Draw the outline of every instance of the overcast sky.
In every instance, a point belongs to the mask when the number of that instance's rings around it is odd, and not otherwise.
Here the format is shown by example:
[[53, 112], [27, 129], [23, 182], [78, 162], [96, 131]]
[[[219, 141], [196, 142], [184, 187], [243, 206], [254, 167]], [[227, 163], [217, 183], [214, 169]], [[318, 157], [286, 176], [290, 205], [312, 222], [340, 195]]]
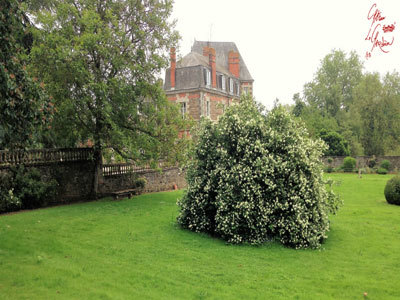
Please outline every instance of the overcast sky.
[[[347, 52], [356, 51], [364, 62], [365, 70], [370, 72], [377, 71], [382, 75], [389, 71], [400, 70], [400, 0], [359, 1], [341, 0], [297, 1], [281, 0], [277, 1], [245, 0], [175, 0], [173, 18], [177, 20], [177, 29], [182, 37], [178, 54], [183, 56], [189, 53], [194, 40], [229, 41], [235, 42], [254, 80], [254, 95], [257, 100], [270, 107], [277, 97], [281, 103], [292, 103], [293, 93], [301, 92], [305, 83], [311, 81], [323, 57], [333, 49], [341, 49]], [[384, 53], [377, 47], [371, 51], [371, 58], [365, 59], [366, 52], [371, 50], [373, 43], [365, 40], [373, 22], [367, 18], [373, 4], [377, 4], [371, 10], [371, 16], [378, 9], [384, 19], [373, 24], [372, 30], [378, 25], [377, 29], [379, 41], [384, 37], [385, 41], [394, 43], [382, 48], [389, 53]], [[394, 29], [386, 26], [386, 33], [383, 32], [383, 26], [394, 25]]]

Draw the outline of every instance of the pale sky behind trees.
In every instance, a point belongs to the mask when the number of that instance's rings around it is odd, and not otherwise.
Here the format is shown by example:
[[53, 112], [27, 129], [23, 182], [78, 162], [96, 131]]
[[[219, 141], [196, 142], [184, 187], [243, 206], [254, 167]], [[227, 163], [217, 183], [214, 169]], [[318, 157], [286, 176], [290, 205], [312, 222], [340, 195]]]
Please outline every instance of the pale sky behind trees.
[[[333, 49], [341, 49], [347, 52], [356, 50], [364, 64], [365, 70], [371, 72], [377, 71], [382, 75], [395, 69], [400, 72], [400, 0], [378, 0], [374, 1], [364, 0], [353, 1], [347, 0], [314, 0], [292, 1], [287, 0], [273, 1], [249, 0], [175, 0], [173, 18], [178, 20], [176, 28], [182, 36], [177, 55], [183, 56], [189, 53], [194, 40], [229, 41], [235, 42], [254, 80], [254, 97], [269, 108], [277, 97], [284, 104], [292, 103], [293, 93], [302, 92], [304, 83], [311, 81], [320, 64], [321, 59]], [[374, 3], [370, 16], [378, 9], [384, 19], [373, 23], [371, 33], [377, 25], [378, 39], [394, 43], [382, 48], [389, 53], [384, 53], [377, 46], [371, 53], [371, 57], [366, 60], [366, 52], [371, 50], [373, 43], [365, 40], [373, 22], [366, 17]], [[390, 28], [384, 27], [394, 25], [390, 33]]]

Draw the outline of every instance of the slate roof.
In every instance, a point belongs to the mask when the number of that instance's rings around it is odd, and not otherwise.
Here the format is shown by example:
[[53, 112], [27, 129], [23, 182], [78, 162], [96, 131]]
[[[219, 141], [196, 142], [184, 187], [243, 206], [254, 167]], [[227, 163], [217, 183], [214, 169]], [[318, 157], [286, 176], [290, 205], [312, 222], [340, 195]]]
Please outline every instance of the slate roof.
[[[196, 52], [205, 58], [207, 63], [207, 58], [202, 55], [204, 47], [208, 46], [214, 48], [216, 51], [216, 61], [223, 69], [229, 70], [228, 63], [228, 54], [231, 50], [239, 53], [240, 62], [239, 79], [246, 81], [254, 81], [239, 51], [234, 42], [217, 42], [199, 41], [195, 41], [192, 47], [192, 52]], [[218, 67], [217, 70], [218, 72]]]
[[[190, 67], [197, 66], [202, 66], [209, 67], [209, 58], [204, 56], [203, 55], [196, 52], [191, 52], [185, 56], [180, 60], [177, 63], [176, 68]], [[216, 59], [216, 71], [230, 76], [234, 76], [233, 75], [229, 70], [228, 68], [224, 66], [219, 63], [218, 59]]]

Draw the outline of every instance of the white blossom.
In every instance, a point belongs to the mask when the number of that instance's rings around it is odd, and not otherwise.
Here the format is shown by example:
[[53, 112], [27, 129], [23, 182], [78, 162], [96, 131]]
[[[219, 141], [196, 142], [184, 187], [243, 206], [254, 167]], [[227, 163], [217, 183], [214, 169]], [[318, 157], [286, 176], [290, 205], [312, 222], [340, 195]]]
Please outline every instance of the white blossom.
[[322, 164], [320, 158], [325, 148], [323, 141], [310, 139], [306, 129], [280, 107], [268, 113], [251, 100], [243, 99], [239, 105], [231, 106], [215, 125], [206, 120], [200, 127], [193, 150], [192, 159], [187, 169], [188, 188], [183, 198], [178, 201], [180, 208], [179, 223], [184, 227], [197, 232], [206, 232], [217, 235], [231, 243], [242, 243], [259, 244], [276, 238], [283, 244], [297, 248], [311, 247], [316, 249], [326, 237], [329, 229], [328, 213], [334, 213], [339, 205], [338, 199], [331, 190], [327, 190], [323, 177]]

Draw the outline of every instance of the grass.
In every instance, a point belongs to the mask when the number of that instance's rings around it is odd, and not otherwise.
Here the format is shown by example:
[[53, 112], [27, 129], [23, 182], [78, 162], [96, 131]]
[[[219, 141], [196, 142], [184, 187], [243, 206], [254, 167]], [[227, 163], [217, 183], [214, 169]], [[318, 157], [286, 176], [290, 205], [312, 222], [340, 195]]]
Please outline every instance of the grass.
[[176, 224], [177, 209], [176, 199], [181, 196], [182, 191], [147, 194], [129, 200], [115, 201], [104, 199], [100, 201], [56, 207], [0, 216], [0, 299], [238, 299], [364, 299], [363, 292], [369, 293], [366, 299], [400, 299], [400, 207], [386, 204], [383, 194], [384, 185], [391, 175], [365, 175], [359, 180], [355, 174], [329, 174], [331, 178], [341, 181], [341, 185], [334, 187], [344, 200], [344, 205], [336, 216], [331, 217], [331, 231], [321, 250], [295, 250], [284, 247], [277, 243], [270, 243], [259, 247], [238, 245], [226, 245], [223, 241], [180, 229]]

